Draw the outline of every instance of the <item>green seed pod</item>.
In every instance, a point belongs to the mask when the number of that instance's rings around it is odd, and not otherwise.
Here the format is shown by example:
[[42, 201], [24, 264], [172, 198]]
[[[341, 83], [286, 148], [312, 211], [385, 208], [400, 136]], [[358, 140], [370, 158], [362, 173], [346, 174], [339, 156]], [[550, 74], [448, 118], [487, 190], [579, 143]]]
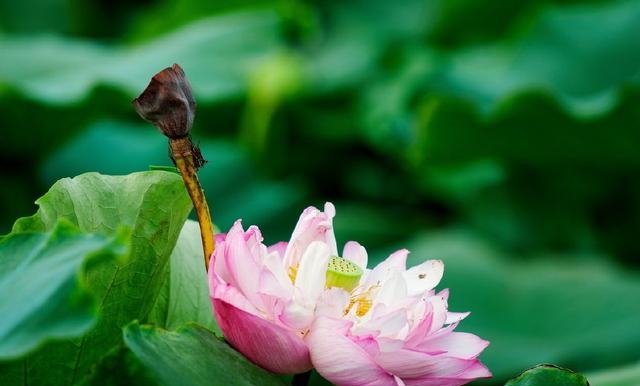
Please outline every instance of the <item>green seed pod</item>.
[[362, 275], [363, 271], [358, 265], [344, 258], [336, 256], [334, 256], [330, 259], [326, 273], [326, 288], [335, 287], [340, 287], [350, 292], [357, 286]]

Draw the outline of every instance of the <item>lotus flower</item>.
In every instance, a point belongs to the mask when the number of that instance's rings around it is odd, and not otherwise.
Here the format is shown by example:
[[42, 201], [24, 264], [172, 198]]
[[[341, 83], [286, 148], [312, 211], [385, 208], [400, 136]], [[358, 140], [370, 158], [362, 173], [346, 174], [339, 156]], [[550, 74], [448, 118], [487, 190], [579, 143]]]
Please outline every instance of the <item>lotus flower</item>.
[[[477, 378], [491, 377], [490, 371], [476, 358], [489, 343], [472, 334], [452, 331], [468, 313], [452, 313], [447, 310], [448, 290], [437, 293], [433, 290], [443, 276], [444, 264], [438, 260], [429, 260], [407, 270], [405, 266], [408, 250], [399, 250], [371, 270], [363, 269], [357, 284], [347, 287], [334, 287], [326, 290], [318, 300], [316, 317], [305, 339], [309, 348], [312, 362], [317, 371], [327, 379], [339, 386], [394, 386], [399, 385], [414, 386], [423, 385], [452, 386], [461, 385]], [[348, 243], [343, 257], [351, 264], [366, 268], [367, 256], [365, 249], [356, 243]]]
[[434, 385], [443, 386], [461, 385], [477, 378], [490, 377], [490, 372], [476, 357], [489, 344], [475, 335], [452, 331], [468, 313], [450, 313], [447, 306], [448, 291], [434, 291], [443, 274], [444, 266], [440, 260], [430, 260], [406, 270], [407, 249], [398, 251], [372, 269], [366, 269], [368, 259], [366, 249], [356, 242], [348, 242], [339, 257], [332, 225], [335, 212], [333, 205], [326, 203], [323, 213], [312, 206], [303, 212], [289, 242], [265, 247], [259, 229], [251, 226], [246, 232], [238, 220], [226, 235], [218, 236], [217, 247], [209, 269], [211, 294], [215, 316], [226, 339], [249, 359], [263, 368], [278, 373], [300, 373], [315, 367], [320, 374], [338, 386]]
[[239, 219], [227, 234], [217, 236], [216, 247], [209, 269], [210, 290], [215, 316], [224, 335], [231, 345], [256, 364], [275, 373], [288, 374], [305, 372], [312, 368], [308, 349], [304, 340], [314, 317], [317, 299], [325, 289], [325, 277], [329, 256], [337, 254], [332, 222], [335, 211], [333, 205], [326, 203], [324, 213], [311, 206], [303, 212], [289, 242], [282, 242], [270, 247], [265, 246], [259, 229], [253, 225], [245, 231]]

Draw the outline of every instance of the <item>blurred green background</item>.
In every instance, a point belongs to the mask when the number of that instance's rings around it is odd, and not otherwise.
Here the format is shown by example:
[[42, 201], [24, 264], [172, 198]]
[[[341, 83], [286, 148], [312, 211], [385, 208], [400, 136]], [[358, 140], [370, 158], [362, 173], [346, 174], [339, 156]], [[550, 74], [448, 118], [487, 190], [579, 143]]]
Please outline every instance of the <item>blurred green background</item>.
[[35, 212], [34, 202], [57, 179], [90, 171], [121, 175], [169, 163], [166, 138], [136, 116], [130, 101], [142, 91], [153, 74], [175, 62], [185, 68], [199, 105], [193, 135], [209, 163], [200, 171], [216, 224], [225, 231], [237, 217], [262, 227], [267, 243], [287, 239], [302, 208], [329, 200], [337, 205], [336, 229], [339, 245], [354, 238], [366, 246], [375, 261], [400, 247], [410, 247], [412, 264], [428, 258], [443, 258], [447, 267], [442, 288], [451, 287], [451, 310], [473, 312], [459, 329], [476, 333], [493, 342], [482, 356], [499, 382], [536, 363], [551, 362], [593, 375], [592, 385], [612, 385], [629, 374], [640, 380], [640, 241], [640, 1], [524, 1], [474, 0], [264, 1], [146, 0], [131, 4], [125, 1], [32, 0], [19, 2], [0, 0], [0, 233], [7, 233], [15, 219]]

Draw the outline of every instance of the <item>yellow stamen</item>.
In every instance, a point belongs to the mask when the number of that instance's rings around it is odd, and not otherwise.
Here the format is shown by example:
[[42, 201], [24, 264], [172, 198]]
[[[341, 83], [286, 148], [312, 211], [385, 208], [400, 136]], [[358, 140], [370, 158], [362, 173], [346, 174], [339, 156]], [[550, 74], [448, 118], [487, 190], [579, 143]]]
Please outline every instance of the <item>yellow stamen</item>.
[[288, 271], [288, 275], [292, 282], [293, 283], [295, 283], [295, 280], [297, 276], [298, 266], [298, 265], [293, 266], [293, 265], [289, 267]]
[[371, 299], [367, 298], [363, 298], [365, 299], [361, 299], [358, 303], [358, 306], [356, 310], [356, 314], [359, 318], [363, 316], [370, 310], [372, 303]]
[[[353, 291], [348, 305], [344, 311], [342, 315], [347, 315], [353, 308], [355, 305], [355, 313], [357, 317], [361, 317], [367, 314], [370, 310], [372, 306], [372, 301], [373, 293], [380, 285], [373, 285], [366, 290], [362, 292], [357, 293], [353, 293]], [[358, 291], [356, 289], [354, 292]]]

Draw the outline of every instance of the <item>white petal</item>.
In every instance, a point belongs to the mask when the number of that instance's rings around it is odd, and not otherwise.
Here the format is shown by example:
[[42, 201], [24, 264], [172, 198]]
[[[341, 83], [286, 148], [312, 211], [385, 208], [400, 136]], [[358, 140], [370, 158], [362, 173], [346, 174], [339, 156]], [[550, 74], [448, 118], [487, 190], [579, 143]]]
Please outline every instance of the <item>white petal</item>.
[[432, 306], [432, 322], [430, 332], [436, 331], [443, 327], [446, 321], [447, 317], [447, 309], [448, 305], [444, 297], [437, 295], [430, 297], [426, 299]]
[[399, 271], [395, 269], [389, 272], [389, 276], [381, 284], [381, 286], [377, 292], [373, 301], [374, 305], [378, 303], [382, 303], [391, 307], [396, 306], [407, 297], [407, 285], [402, 275]]
[[292, 288], [293, 284], [285, 269], [282, 257], [276, 252], [271, 252], [265, 257], [263, 261], [264, 267], [270, 271], [283, 288], [292, 293]]
[[378, 344], [379, 350], [381, 352], [389, 352], [399, 350], [405, 346], [405, 340], [401, 339], [389, 338], [380, 336], [375, 339]]
[[348, 305], [350, 300], [350, 296], [348, 292], [341, 288], [337, 287], [332, 287], [322, 292], [322, 293], [318, 300], [316, 308], [316, 317], [325, 316], [339, 319], [343, 317], [344, 311]]
[[307, 300], [314, 302], [320, 295], [324, 289], [326, 280], [326, 273], [330, 257], [330, 249], [325, 242], [318, 241], [313, 241], [304, 252], [300, 261], [295, 281], [295, 285]]
[[406, 260], [408, 256], [409, 252], [407, 249], [401, 249], [394, 252], [384, 261], [390, 266], [399, 269], [402, 271], [406, 270]]
[[303, 304], [293, 301], [285, 308], [283, 313], [279, 316], [279, 320], [286, 326], [295, 330], [302, 331], [307, 330], [313, 320], [314, 311], [313, 307], [309, 307]]
[[406, 259], [409, 252], [404, 248], [393, 253], [386, 259], [380, 263], [370, 271], [369, 270], [361, 282], [367, 285], [375, 285], [385, 280], [393, 270], [404, 272], [406, 268]]
[[444, 324], [448, 324], [457, 323], [466, 318], [470, 313], [471, 312], [447, 312], [447, 316]]
[[379, 332], [380, 337], [397, 338], [399, 334], [407, 325], [407, 319], [406, 310], [402, 309], [399, 309], [392, 312], [388, 312], [384, 315], [378, 317], [374, 317], [368, 321], [366, 323], [364, 327], [371, 330], [375, 330]]
[[368, 259], [368, 255], [366, 249], [356, 241], [350, 241], [345, 244], [342, 257], [351, 261], [358, 265], [360, 268], [365, 269], [367, 266]]
[[442, 261], [438, 260], [427, 260], [421, 264], [413, 267], [403, 273], [405, 279], [407, 284], [409, 296], [413, 296], [421, 294], [434, 288], [440, 281], [443, 275], [444, 269], [444, 265]]
[[422, 300], [413, 302], [408, 308], [407, 306], [408, 316], [409, 320], [412, 326], [420, 322], [424, 318], [426, 310], [426, 302]]
[[333, 223], [332, 219], [335, 217], [336, 211], [334, 205], [330, 202], [326, 202], [324, 206], [324, 212], [328, 218], [331, 225], [331, 228], [325, 234], [325, 241], [329, 247], [331, 253], [337, 255], [337, 245], [333, 228]]
[[282, 299], [286, 301], [290, 300], [293, 294], [292, 287], [290, 280], [288, 287], [282, 285], [282, 283], [278, 280], [274, 274], [265, 267], [263, 267], [258, 278], [255, 279], [259, 282], [259, 293]]
[[333, 255], [337, 255], [337, 250], [335, 236], [333, 230], [333, 222], [332, 220], [335, 215], [335, 209], [331, 203], [326, 203], [323, 212], [314, 207], [309, 207], [304, 210], [299, 219], [293, 232], [290, 240], [286, 247], [284, 254], [285, 267], [297, 266], [303, 253], [313, 241], [322, 241], [326, 243]]

